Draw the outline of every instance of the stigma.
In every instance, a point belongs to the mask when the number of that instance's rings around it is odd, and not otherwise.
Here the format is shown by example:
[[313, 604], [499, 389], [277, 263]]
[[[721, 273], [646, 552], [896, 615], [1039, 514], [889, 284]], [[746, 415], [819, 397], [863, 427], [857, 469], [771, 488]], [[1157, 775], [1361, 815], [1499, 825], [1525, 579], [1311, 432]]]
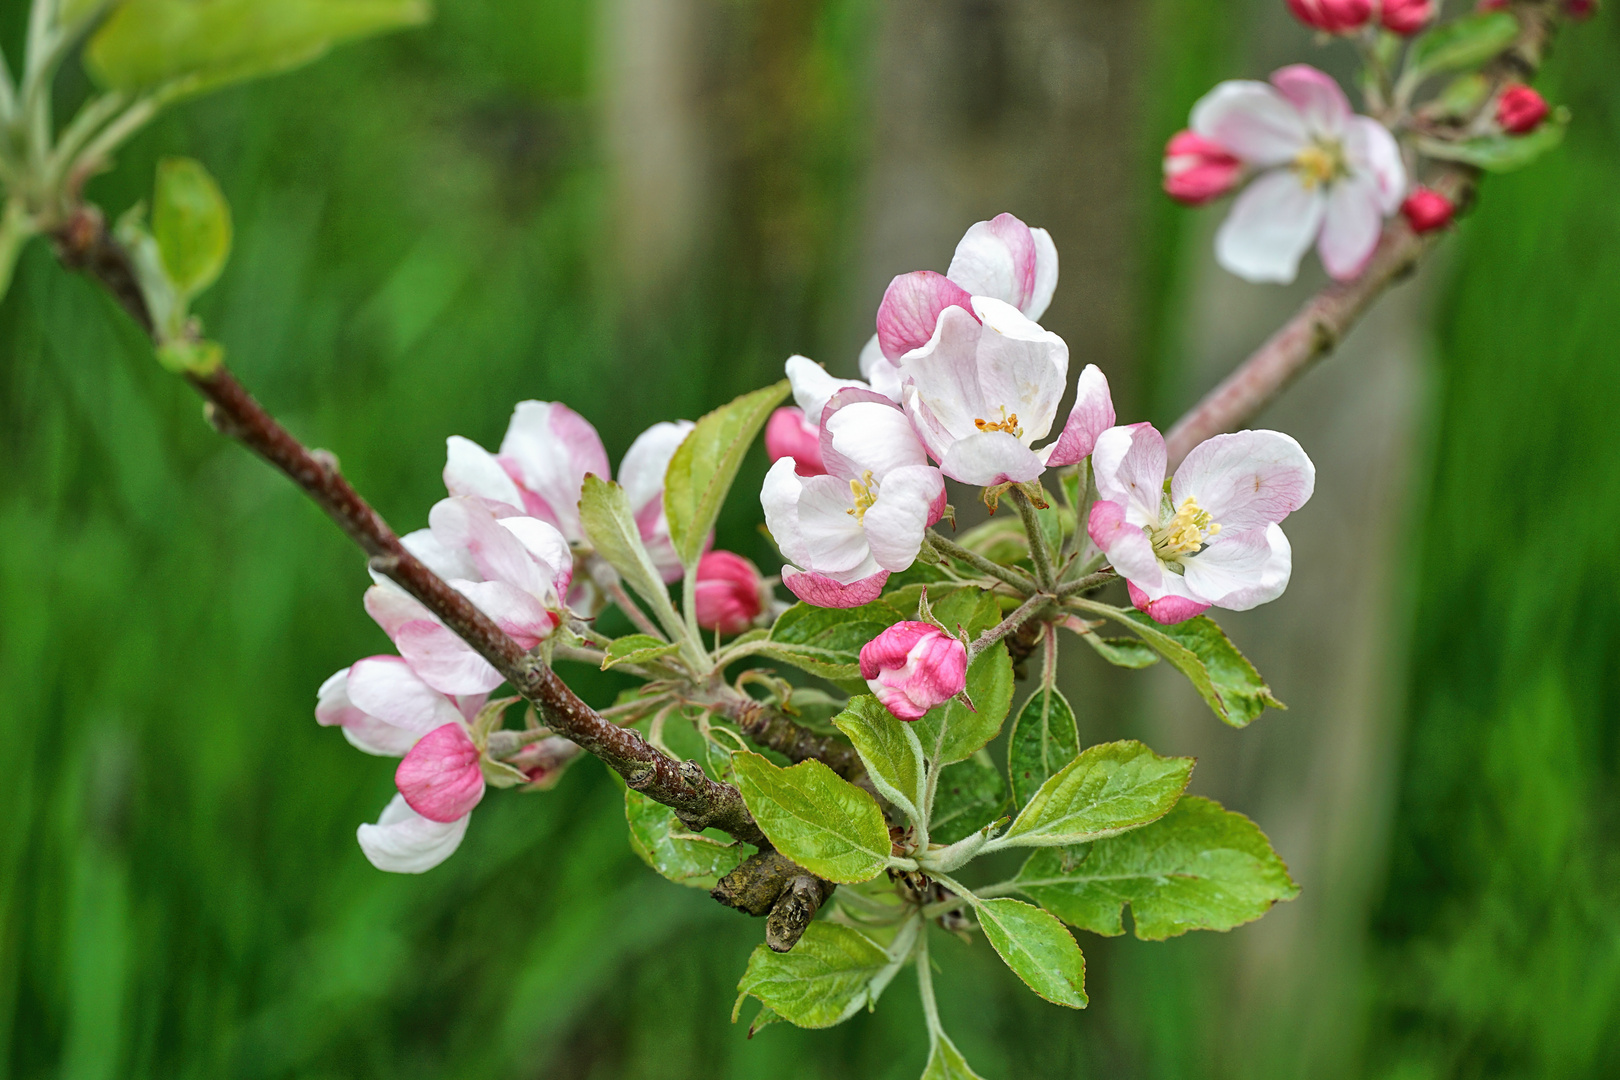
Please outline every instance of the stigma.
[[990, 421], [980, 418], [974, 420], [975, 427], [981, 432], [1000, 431], [1010, 434], [1017, 438], [1022, 438], [1022, 431], [1018, 424], [1018, 417], [1016, 413], [1009, 415], [1004, 405], [1000, 409], [1001, 421]]
[[1293, 167], [1303, 185], [1308, 189], [1328, 184], [1349, 174], [1342, 149], [1338, 141], [1318, 140], [1306, 146], [1294, 158]]
[[876, 503], [878, 485], [871, 470], [866, 470], [860, 480], [850, 479], [849, 486], [854, 505], [845, 512], [856, 518], [857, 522], [863, 524], [865, 513]]
[[1213, 521], [1209, 512], [1200, 508], [1195, 498], [1187, 497], [1176, 511], [1173, 517], [1153, 534], [1153, 547], [1159, 558], [1167, 562], [1177, 562], [1202, 550], [1210, 539], [1220, 532], [1221, 525]]

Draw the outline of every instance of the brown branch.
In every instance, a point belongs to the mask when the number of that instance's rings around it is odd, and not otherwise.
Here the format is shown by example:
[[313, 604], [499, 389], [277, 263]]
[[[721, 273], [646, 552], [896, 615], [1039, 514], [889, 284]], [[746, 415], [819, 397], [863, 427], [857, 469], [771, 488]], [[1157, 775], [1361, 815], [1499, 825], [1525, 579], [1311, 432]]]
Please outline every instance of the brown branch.
[[[1214, 435], [1233, 430], [1254, 418], [1314, 363], [1332, 352], [1366, 311], [1391, 286], [1409, 276], [1442, 234], [1415, 235], [1402, 217], [1387, 224], [1371, 262], [1356, 280], [1329, 285], [1312, 298], [1256, 351], [1174, 425], [1167, 436], [1168, 466], [1174, 469], [1194, 447]], [[1511, 8], [1522, 24], [1518, 41], [1484, 70], [1494, 90], [1509, 82], [1531, 78], [1540, 67], [1559, 17], [1557, 0], [1522, 0]], [[1440, 166], [1428, 184], [1452, 200], [1461, 211], [1472, 202], [1481, 173], [1475, 168], [1448, 162]]]
[[697, 702], [736, 723], [743, 734], [759, 746], [776, 751], [795, 763], [811, 759], [819, 760], [847, 780], [858, 781], [865, 773], [864, 766], [854, 749], [833, 737], [820, 735], [797, 723], [777, 709], [739, 694], [725, 696], [716, 701]]

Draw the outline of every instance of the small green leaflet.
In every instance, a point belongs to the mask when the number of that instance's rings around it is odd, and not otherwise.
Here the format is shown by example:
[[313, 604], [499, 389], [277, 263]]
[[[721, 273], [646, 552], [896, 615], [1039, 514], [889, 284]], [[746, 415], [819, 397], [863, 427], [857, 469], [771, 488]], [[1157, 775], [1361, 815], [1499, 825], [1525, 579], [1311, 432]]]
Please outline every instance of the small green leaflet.
[[791, 1023], [804, 1028], [827, 1028], [843, 1022], [862, 1008], [874, 1005], [883, 987], [873, 984], [890, 964], [890, 956], [877, 943], [854, 929], [826, 921], [811, 922], [798, 944], [788, 953], [775, 953], [762, 943], [754, 950], [741, 981], [732, 1020], [735, 1024], [743, 1001], [750, 995]]
[[631, 847], [651, 868], [672, 882], [708, 889], [737, 866], [751, 852], [747, 846], [731, 844], [725, 840], [693, 835], [676, 817], [673, 810], [632, 789], [626, 788], [626, 817], [629, 827]]
[[651, 605], [667, 633], [679, 633], [679, 621], [668, 598], [667, 588], [644, 546], [624, 489], [620, 485], [589, 474], [584, 479], [579, 507], [581, 523], [595, 552], [613, 566], [632, 590]]
[[1159, 656], [1153, 649], [1141, 641], [1128, 638], [1104, 638], [1091, 631], [1081, 634], [1082, 639], [1110, 664], [1131, 669], [1143, 669], [1158, 662]]
[[1008, 800], [1006, 785], [999, 770], [981, 753], [942, 769], [939, 776], [929, 830], [931, 843], [950, 844], [959, 841], [1000, 817], [1006, 810]]
[[1035, 906], [1010, 898], [998, 898], [979, 902], [974, 909], [986, 938], [1008, 966], [1039, 996], [1052, 1003], [1078, 1009], [1088, 1004], [1084, 988], [1085, 964], [1080, 948], [1059, 919]]
[[1046, 780], [1074, 759], [1079, 754], [1079, 738], [1074, 713], [1063, 695], [1054, 688], [1041, 687], [1032, 693], [1014, 721], [1008, 740], [1008, 772], [1014, 804], [1019, 807], [1024, 806]]
[[1095, 839], [1135, 828], [1162, 817], [1175, 805], [1189, 781], [1194, 759], [1161, 757], [1141, 743], [1129, 740], [1091, 746], [1043, 784], [1004, 835], [992, 842], [992, 846], [1064, 846]]
[[914, 821], [919, 817], [925, 774], [923, 760], [915, 739], [909, 737], [904, 725], [873, 697], [864, 695], [851, 699], [846, 709], [833, 719], [834, 724], [851, 741], [866, 767], [869, 778], [881, 794]]
[[1158, 941], [1197, 929], [1225, 931], [1260, 917], [1275, 903], [1294, 899], [1300, 890], [1260, 829], [1251, 820], [1208, 799], [1188, 796], [1161, 819], [1139, 829], [1070, 849], [1048, 848], [1034, 852], [1014, 880], [1018, 890], [1075, 927], [1110, 936], [1123, 933], [1122, 910], [1127, 903], [1132, 909], [1135, 937]]
[[631, 634], [613, 641], [609, 646], [601, 666], [602, 670], [608, 670], [622, 664], [643, 664], [656, 661], [679, 651], [679, 644], [666, 642], [647, 634]]
[[984, 1080], [971, 1069], [965, 1059], [948, 1037], [939, 1032], [932, 1047], [928, 1062], [921, 1080]]
[[844, 609], [821, 608], [802, 603], [796, 604], [781, 615], [770, 631], [769, 640], [750, 643], [735, 656], [759, 655], [789, 663], [810, 673], [835, 681], [859, 679], [859, 650], [867, 643], [905, 616], [884, 598], [856, 608]]
[[1501, 133], [1457, 141], [1426, 138], [1419, 140], [1419, 147], [1426, 155], [1436, 158], [1462, 162], [1492, 172], [1502, 173], [1516, 170], [1529, 164], [1561, 143], [1567, 130], [1569, 118], [1568, 110], [1560, 108], [1536, 129], [1524, 135]]
[[842, 779], [819, 761], [809, 760], [784, 770], [754, 752], [739, 752], [731, 759], [745, 804], [771, 843], [783, 854], [816, 875], [838, 883], [855, 883], [873, 878], [885, 868], [893, 846], [882, 813], [872, 795]]
[[157, 167], [151, 225], [167, 275], [183, 303], [216, 281], [226, 262], [232, 244], [232, 224], [229, 206], [211, 174], [199, 163], [189, 158], [164, 158]]
[[91, 38], [85, 50], [85, 65], [99, 83], [111, 89], [133, 92], [163, 85], [172, 92], [195, 93], [238, 80], [258, 77], [295, 67], [319, 57], [336, 43], [427, 22], [432, 10], [424, 0], [208, 0], [123, 0]]
[[1472, 68], [1483, 64], [1500, 53], [1514, 42], [1519, 32], [1519, 24], [1514, 15], [1504, 10], [1471, 14], [1439, 25], [1415, 39], [1411, 46], [1403, 80], [1420, 78], [1438, 72]]
[[784, 380], [773, 385], [744, 395], [702, 417], [676, 450], [666, 471], [664, 501], [671, 541], [684, 566], [692, 568], [702, 556], [704, 545], [745, 456], [773, 409], [789, 394], [789, 383]]

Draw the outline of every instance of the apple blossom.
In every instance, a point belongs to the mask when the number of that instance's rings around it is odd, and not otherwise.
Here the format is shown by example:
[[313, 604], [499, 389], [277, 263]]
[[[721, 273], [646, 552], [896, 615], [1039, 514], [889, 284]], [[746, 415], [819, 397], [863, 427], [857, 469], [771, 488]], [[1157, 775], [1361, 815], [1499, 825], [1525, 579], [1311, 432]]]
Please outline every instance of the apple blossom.
[[1302, 22], [1309, 27], [1329, 33], [1346, 33], [1358, 30], [1368, 22], [1372, 15], [1372, 0], [1287, 0], [1290, 11]]
[[1329, 76], [1307, 65], [1294, 65], [1275, 72], [1269, 83], [1245, 80], [1222, 82], [1193, 107], [1190, 130], [1233, 154], [1259, 174], [1238, 197], [1216, 237], [1216, 259], [1230, 271], [1250, 281], [1290, 282], [1294, 279], [1301, 256], [1314, 241], [1329, 275], [1344, 281], [1359, 274], [1378, 244], [1384, 218], [1397, 211], [1406, 189], [1406, 175], [1399, 149], [1391, 133], [1374, 119], [1354, 114], [1342, 90]]
[[1192, 450], [1166, 486], [1166, 446], [1161, 434], [1148, 423], [1111, 428], [1098, 437], [1092, 460], [1098, 496], [1088, 523], [1089, 534], [1127, 584], [1134, 605], [1160, 623], [1176, 623], [1195, 616], [1212, 606], [1243, 611], [1274, 599], [1285, 590], [1291, 573], [1291, 549], [1278, 523], [1309, 500], [1314, 484], [1314, 466], [1295, 440], [1279, 432], [1260, 430], [1215, 436]]
[[1189, 130], [1184, 130], [1172, 136], [1166, 147], [1163, 163], [1163, 188], [1176, 201], [1191, 206], [1202, 205], [1222, 196], [1234, 188], [1242, 177], [1243, 163], [1222, 146]]
[[930, 709], [947, 701], [965, 689], [967, 653], [964, 643], [926, 622], [908, 621], [892, 625], [862, 647], [859, 655], [861, 676], [878, 699], [894, 716], [903, 721], [918, 720]]
[[946, 500], [941, 472], [927, 464], [926, 452], [907, 418], [895, 404], [874, 391], [857, 387], [840, 390], [825, 407], [821, 429], [821, 451], [828, 475], [798, 476], [793, 458], [778, 459], [768, 473], [760, 496], [766, 523], [784, 557], [793, 565], [783, 568], [783, 583], [805, 602], [826, 607], [854, 607], [876, 598], [890, 574], [910, 567], [918, 554], [926, 527], [941, 516]]
[[[448, 440], [444, 482], [452, 496], [478, 496], [555, 526], [570, 543], [582, 545], [586, 541], [578, 510], [585, 475], [593, 474], [605, 480], [613, 479], [609, 461], [598, 433], [588, 421], [560, 403], [526, 401], [517, 405], [497, 455], [458, 435]], [[662, 498], [665, 472], [674, 453], [693, 426], [689, 421], [655, 423], [635, 440], [621, 461], [620, 478], [647, 551], [666, 582], [678, 581], [683, 569], [670, 541]]]
[[1503, 91], [1497, 102], [1496, 117], [1498, 123], [1508, 134], [1523, 135], [1532, 132], [1544, 121], [1550, 109], [1543, 97], [1536, 90], [1521, 84], [1516, 84]]
[[443, 694], [423, 681], [401, 657], [384, 655], [365, 658], [329, 677], [319, 689], [315, 716], [322, 726], [340, 726], [346, 739], [357, 748], [372, 755], [397, 757], [405, 755], [421, 736], [444, 724], [462, 720], [470, 722], [486, 702], [487, 695], [480, 693], [457, 697]]
[[1415, 233], [1422, 234], [1442, 228], [1451, 223], [1455, 210], [1453, 202], [1444, 195], [1430, 188], [1421, 186], [1414, 189], [1402, 204], [1401, 212]]
[[696, 621], [700, 627], [729, 635], [744, 632], [770, 605], [770, 594], [762, 575], [750, 560], [729, 551], [715, 550], [704, 554], [697, 567], [694, 597]]
[[785, 406], [775, 410], [767, 422], [764, 433], [764, 443], [768, 459], [773, 462], [785, 457], [794, 458], [799, 476], [820, 475], [826, 471], [820, 459], [819, 441], [819, 425], [809, 421], [803, 409], [796, 406]]

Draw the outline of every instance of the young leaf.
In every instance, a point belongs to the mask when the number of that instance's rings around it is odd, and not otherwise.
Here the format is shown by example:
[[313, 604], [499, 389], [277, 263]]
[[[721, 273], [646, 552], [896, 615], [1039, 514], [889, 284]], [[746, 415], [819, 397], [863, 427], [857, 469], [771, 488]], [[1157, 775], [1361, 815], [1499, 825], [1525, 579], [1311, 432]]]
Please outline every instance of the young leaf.
[[676, 632], [680, 627], [666, 625], [673, 614], [666, 587], [643, 543], [626, 495], [622, 486], [591, 474], [585, 477], [579, 506], [581, 523], [595, 551], [617, 570], [629, 587], [652, 605], [669, 632]]
[[188, 299], [214, 283], [224, 266], [231, 247], [232, 227], [229, 206], [213, 178], [201, 164], [188, 158], [165, 158], [157, 166], [151, 226], [168, 276], [179, 295]]
[[999, 770], [981, 755], [975, 754], [967, 759], [942, 769], [937, 780], [935, 801], [929, 827], [930, 839], [934, 843], [951, 844], [963, 839], [998, 818], [1006, 809], [1008, 800], [1006, 785]]
[[1135, 936], [1144, 940], [1161, 940], [1197, 929], [1225, 931], [1258, 918], [1277, 902], [1294, 899], [1300, 890], [1262, 832], [1249, 819], [1201, 797], [1186, 797], [1162, 819], [1136, 830], [1069, 849], [1049, 848], [1034, 852], [1014, 880], [1020, 892], [1074, 926], [1107, 936], [1123, 934], [1122, 907], [1131, 904]]
[[679, 644], [666, 642], [647, 634], [632, 634], [615, 640], [608, 646], [601, 668], [606, 671], [622, 664], [643, 664], [658, 660], [676, 653], [679, 649]]
[[432, 11], [424, 0], [161, 0], [123, 0], [92, 37], [85, 51], [85, 64], [97, 81], [110, 89], [134, 92], [177, 82], [185, 92], [198, 92], [234, 81], [262, 76], [295, 67], [319, 57], [334, 44], [426, 22]]
[[881, 794], [915, 821], [919, 818], [925, 774], [923, 761], [915, 739], [909, 738], [902, 721], [897, 719], [873, 697], [864, 695], [852, 698], [844, 711], [834, 718], [834, 724], [851, 741], [866, 767], [868, 776]]
[[851, 883], [872, 879], [886, 867], [892, 847], [887, 827], [876, 801], [867, 792], [845, 781], [819, 761], [809, 760], [784, 770], [755, 753], [741, 752], [731, 758], [743, 800], [770, 842], [784, 855], [802, 867], [832, 882]]
[[1497, 55], [1513, 43], [1519, 32], [1518, 20], [1508, 11], [1492, 11], [1472, 14], [1440, 25], [1418, 37], [1412, 44], [1408, 58], [1407, 78], [1418, 78], [1442, 71], [1467, 69], [1479, 66]]
[[673, 810], [628, 787], [625, 793], [631, 847], [651, 868], [672, 882], [708, 889], [742, 862], [749, 852], [749, 848], [704, 836], [695, 837], [677, 819]]
[[1043, 784], [1003, 836], [994, 841], [996, 846], [1063, 846], [1108, 836], [1144, 825], [1165, 815], [1175, 804], [1189, 782], [1194, 759], [1161, 757], [1137, 741], [1120, 741], [1090, 747]]
[[1431, 157], [1462, 162], [1491, 172], [1504, 173], [1524, 167], [1561, 143], [1568, 127], [1568, 111], [1560, 109], [1532, 132], [1522, 135], [1499, 133], [1455, 142], [1435, 139], [1419, 139], [1419, 150]]
[[927, 1065], [920, 1080], [984, 1080], [971, 1069], [965, 1059], [948, 1037], [941, 1032], [937, 1036], [931, 1050]]
[[742, 396], [702, 417], [674, 454], [667, 468], [664, 499], [671, 540], [684, 566], [691, 568], [702, 555], [704, 544], [745, 455], [773, 409], [787, 396], [790, 384], [786, 380]]
[[1008, 774], [1015, 806], [1022, 807], [1051, 776], [1073, 760], [1079, 754], [1079, 739], [1074, 713], [1063, 695], [1054, 688], [1041, 687], [1032, 693], [1013, 723], [1008, 742]]
[[777, 953], [762, 944], [755, 948], [739, 985], [739, 994], [732, 1018], [735, 1023], [742, 1001], [750, 994], [791, 1023], [804, 1028], [826, 1028], [839, 1024], [875, 1001], [882, 988], [872, 985], [890, 964], [890, 957], [878, 944], [854, 929], [825, 921], [811, 922], [797, 945], [788, 953]]
[[976, 906], [975, 912], [986, 938], [1008, 966], [1039, 996], [1052, 1003], [1078, 1009], [1088, 1004], [1084, 988], [1085, 963], [1081, 950], [1070, 933], [1057, 918], [1035, 906], [1010, 898], [983, 900]]

